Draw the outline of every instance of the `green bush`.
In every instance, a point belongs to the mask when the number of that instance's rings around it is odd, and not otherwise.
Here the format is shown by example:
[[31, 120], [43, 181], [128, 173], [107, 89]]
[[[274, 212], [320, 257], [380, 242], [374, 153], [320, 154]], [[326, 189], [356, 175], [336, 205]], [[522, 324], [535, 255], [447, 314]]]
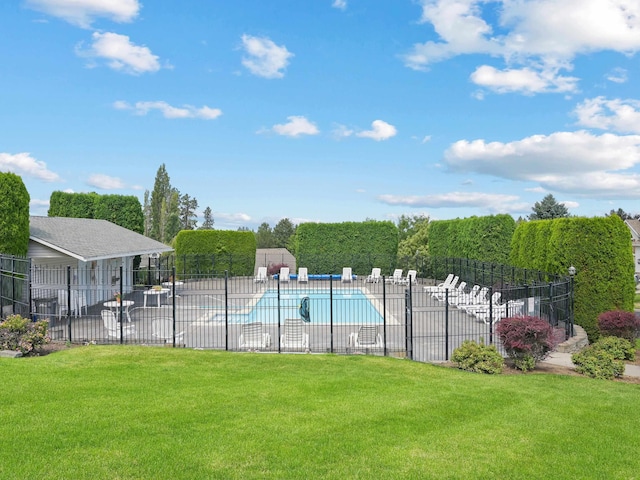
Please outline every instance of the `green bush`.
[[469, 340], [465, 340], [462, 345], [454, 350], [452, 357], [452, 362], [456, 363], [459, 369], [477, 373], [496, 374], [502, 373], [504, 366], [504, 359], [494, 345], [485, 345], [483, 342], [479, 343]]
[[611, 379], [622, 376], [624, 372], [625, 366], [623, 360], [617, 360], [611, 353], [595, 344], [585, 348], [581, 351], [572, 355], [572, 360], [576, 367], [576, 372], [598, 379]]
[[48, 326], [47, 321], [32, 322], [18, 315], [12, 315], [0, 324], [0, 348], [4, 350], [20, 351], [24, 355], [37, 351], [44, 344], [49, 343], [50, 339], [47, 334]]
[[594, 347], [605, 351], [609, 353], [617, 360], [635, 361], [636, 352], [635, 349], [635, 344], [633, 344], [628, 340], [624, 338], [613, 336], [601, 337], [594, 345]]

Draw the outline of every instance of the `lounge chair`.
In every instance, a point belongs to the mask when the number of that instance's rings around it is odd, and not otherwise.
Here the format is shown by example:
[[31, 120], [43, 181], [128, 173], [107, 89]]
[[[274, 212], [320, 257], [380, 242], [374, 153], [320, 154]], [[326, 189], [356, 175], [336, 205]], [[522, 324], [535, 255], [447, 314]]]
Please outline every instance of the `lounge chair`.
[[449, 304], [454, 306], [469, 305], [474, 304], [477, 296], [480, 291], [480, 286], [476, 283], [469, 292], [451, 296], [449, 296]]
[[352, 268], [350, 267], [344, 267], [342, 273], [341, 279], [342, 283], [351, 283], [352, 281]]
[[434, 285], [424, 286], [423, 288], [425, 292], [430, 292], [439, 291], [443, 289], [450, 288], [454, 287], [458, 279], [459, 278], [452, 273], [447, 276], [444, 282]]
[[298, 272], [297, 281], [307, 283], [309, 279], [308, 278], [308, 269], [305, 267], [299, 267]]
[[259, 267], [258, 270], [257, 274], [254, 279], [255, 284], [256, 283], [266, 283], [268, 279], [267, 272], [267, 267], [262, 266], [264, 267]]
[[417, 271], [415, 270], [409, 270], [406, 277], [400, 279], [397, 283], [401, 285], [410, 285], [408, 284], [414, 285], [416, 280], [417, 275]]
[[489, 300], [482, 302], [470, 305], [464, 305], [460, 308], [472, 315], [476, 315], [478, 311], [479, 312], [483, 312], [488, 311], [490, 303], [494, 306], [491, 308], [500, 306], [499, 301], [501, 296], [501, 292], [494, 292]]
[[239, 339], [239, 348], [243, 349], [256, 350], [266, 349], [270, 347], [271, 343], [271, 337], [269, 333], [264, 332], [262, 322], [255, 322], [253, 323], [243, 324], [241, 328], [241, 333]]
[[403, 277], [403, 270], [401, 269], [395, 269], [392, 276], [387, 278], [385, 282], [390, 283], [396, 284], [400, 282], [398, 281], [401, 281]]
[[161, 340], [165, 343], [173, 343], [174, 337], [176, 343], [183, 341], [184, 333], [183, 331], [174, 333], [173, 323], [173, 319], [169, 317], [163, 317], [152, 321], [152, 336], [153, 336]]
[[371, 274], [365, 279], [365, 282], [372, 283], [378, 283], [380, 279], [381, 275], [381, 268], [372, 268]]
[[445, 301], [449, 298], [456, 296], [456, 297], [464, 294], [467, 283], [463, 281], [455, 288], [451, 288], [438, 291], [431, 294], [435, 298], [440, 301]]
[[[102, 310], [101, 315], [104, 325], [107, 330], [109, 337], [113, 337], [117, 339], [121, 339], [121, 324], [117, 320], [116, 316], [114, 312], [110, 310]], [[135, 334], [135, 325], [127, 325], [122, 327], [122, 335], [125, 337]]]
[[280, 338], [280, 345], [282, 350], [292, 350], [305, 351], [309, 349], [309, 335], [304, 330], [304, 322], [299, 319], [285, 319], [284, 328]]
[[374, 325], [367, 325], [363, 326], [360, 326], [358, 332], [352, 332], [349, 336], [348, 343], [349, 347], [356, 349], [379, 349], [384, 347], [382, 336], [378, 332], [378, 327]]
[[281, 267], [280, 270], [279, 276], [279, 280], [281, 283], [284, 282], [289, 282], [290, 280], [290, 269], [287, 267]]
[[63, 290], [58, 290], [57, 295], [57, 307], [58, 319], [62, 318], [63, 312], [66, 316], [66, 314], [70, 313], [68, 298], [67, 291]]

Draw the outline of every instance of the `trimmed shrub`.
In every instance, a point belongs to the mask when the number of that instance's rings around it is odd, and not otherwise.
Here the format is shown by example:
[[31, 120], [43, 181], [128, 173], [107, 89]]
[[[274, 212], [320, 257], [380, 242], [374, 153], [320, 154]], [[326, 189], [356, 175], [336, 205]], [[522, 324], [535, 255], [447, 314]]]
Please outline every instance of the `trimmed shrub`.
[[456, 363], [459, 369], [477, 373], [494, 374], [502, 373], [504, 366], [504, 360], [494, 345], [485, 345], [483, 342], [479, 343], [469, 340], [465, 340], [462, 345], [454, 350], [452, 357], [452, 362]]
[[594, 344], [583, 349], [583, 350], [572, 355], [572, 360], [576, 367], [576, 372], [598, 379], [612, 379], [623, 375], [625, 366], [623, 361], [617, 359], [605, 349], [601, 348]]
[[44, 320], [36, 322], [32, 322], [28, 319], [24, 318], [19, 315], [12, 315], [0, 324], [0, 348], [6, 350], [19, 351], [24, 355], [36, 352], [44, 344], [49, 343], [50, 339], [47, 334], [48, 327], [48, 323]]
[[283, 263], [280, 263], [276, 264], [270, 264], [267, 268], [267, 274], [270, 276], [277, 274], [279, 274], [281, 268], [286, 267], [288, 267], [288, 264]]
[[634, 344], [640, 329], [640, 320], [634, 313], [621, 310], [613, 310], [602, 313], [598, 317], [598, 328], [601, 336], [605, 337], [610, 336], [623, 338]]
[[524, 316], [526, 317], [513, 317], [502, 319], [498, 324], [496, 331], [509, 357], [517, 368], [523, 371], [532, 370], [538, 361], [544, 359], [551, 350], [555, 347], [557, 340], [554, 330], [546, 321], [538, 317]]
[[636, 352], [634, 344], [624, 338], [613, 336], [601, 337], [593, 346], [609, 353], [617, 360], [622, 360], [635, 361]]

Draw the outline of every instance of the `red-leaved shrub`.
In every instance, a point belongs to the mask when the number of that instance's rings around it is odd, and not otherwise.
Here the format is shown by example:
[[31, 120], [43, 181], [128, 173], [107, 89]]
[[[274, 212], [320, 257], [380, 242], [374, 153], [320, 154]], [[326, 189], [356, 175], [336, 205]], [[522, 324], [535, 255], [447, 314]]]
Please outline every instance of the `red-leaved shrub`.
[[281, 267], [288, 267], [288, 265], [284, 263], [280, 263], [278, 264], [271, 264], [267, 267], [267, 271], [268, 275], [270, 275], [279, 274]]
[[553, 328], [548, 322], [538, 317], [526, 316], [504, 318], [498, 323], [496, 331], [508, 355], [513, 361], [515, 366], [524, 371], [533, 369], [536, 363], [546, 357], [549, 352], [553, 350], [559, 341], [558, 337]]
[[620, 310], [614, 310], [602, 313], [598, 317], [598, 326], [601, 336], [614, 336], [626, 339], [635, 345], [635, 340], [638, 336], [640, 328], [640, 320], [634, 313]]

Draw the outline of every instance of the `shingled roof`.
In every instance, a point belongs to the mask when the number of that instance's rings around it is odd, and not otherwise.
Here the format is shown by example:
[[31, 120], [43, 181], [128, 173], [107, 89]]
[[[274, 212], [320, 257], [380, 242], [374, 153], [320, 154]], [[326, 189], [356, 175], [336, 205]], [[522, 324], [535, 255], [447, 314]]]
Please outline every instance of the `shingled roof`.
[[105, 220], [61, 217], [45, 217], [31, 216], [30, 221], [30, 240], [82, 261], [89, 261], [173, 251], [171, 247]]

